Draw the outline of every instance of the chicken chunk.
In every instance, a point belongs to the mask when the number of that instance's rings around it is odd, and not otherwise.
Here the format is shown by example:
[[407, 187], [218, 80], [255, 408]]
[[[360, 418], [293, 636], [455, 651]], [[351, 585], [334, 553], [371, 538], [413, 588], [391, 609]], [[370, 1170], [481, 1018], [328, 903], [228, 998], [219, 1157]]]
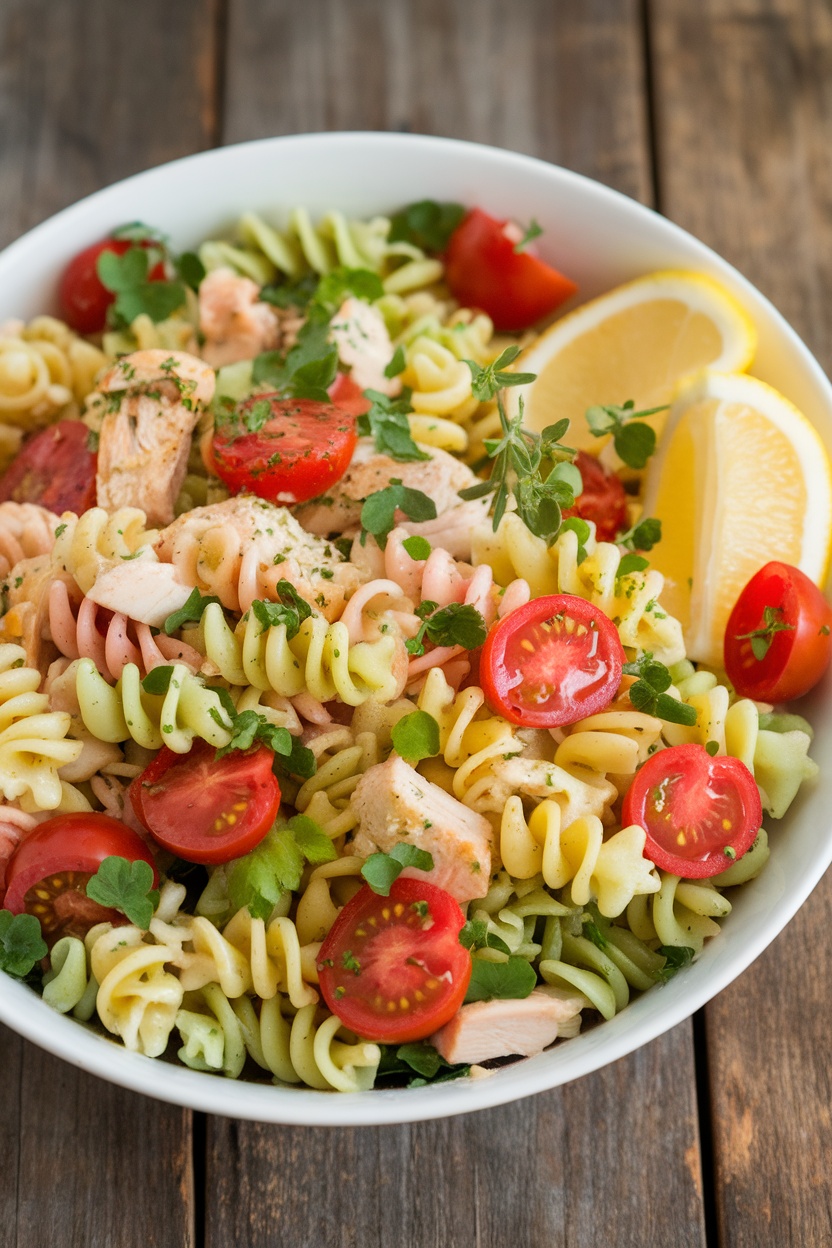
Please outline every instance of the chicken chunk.
[[204, 340], [200, 355], [215, 369], [234, 362], [252, 359], [263, 351], [276, 348], [280, 344], [281, 332], [278, 314], [270, 305], [259, 300], [260, 289], [254, 281], [233, 272], [230, 268], [220, 267], [207, 274], [199, 287], [199, 323]]
[[437, 448], [422, 447], [431, 457], [426, 460], [402, 463], [376, 451], [372, 439], [361, 438], [358, 443], [352, 462], [346, 473], [324, 498], [314, 500], [295, 509], [298, 520], [307, 531], [323, 536], [332, 533], [354, 533], [359, 529], [362, 501], [369, 495], [387, 487], [393, 478], [401, 480], [404, 486], [422, 491], [434, 501], [437, 514], [436, 520], [415, 522], [398, 512], [396, 523], [410, 534], [431, 537], [442, 544], [456, 558], [468, 559], [471, 552], [471, 531], [486, 515], [488, 499], [463, 502], [459, 497], [459, 491], [475, 484], [478, 480], [467, 466], [450, 454]]
[[519, 755], [495, 761], [491, 767], [491, 783], [478, 799], [479, 810], [501, 813], [510, 795], [517, 794], [538, 799], [551, 798], [561, 807], [561, 826], [566, 827], [581, 816], [592, 815], [602, 819], [618, 795], [615, 786], [601, 774], [586, 769], [586, 779], [581, 778], [551, 762]]
[[361, 389], [373, 389], [390, 396], [397, 395], [401, 389], [400, 378], [387, 378], [384, 371], [393, 358], [394, 350], [384, 319], [377, 309], [355, 297], [348, 297], [330, 322], [329, 338], [336, 345], [341, 363], [348, 367], [352, 378]]
[[150, 626], [160, 628], [168, 616], [182, 607], [192, 592], [192, 587], [181, 580], [175, 566], [157, 561], [148, 550], [137, 560], [113, 566], [101, 572], [88, 592], [88, 597], [99, 605]]
[[185, 477], [192, 433], [202, 409], [212, 400], [215, 383], [213, 371], [197, 358], [185, 353], [154, 349], [137, 352], [123, 358], [100, 379], [98, 392], [110, 396], [100, 433], [96, 482], [98, 504], [110, 511], [123, 506], [141, 507], [150, 524], [168, 524], [174, 519], [174, 503]]
[[160, 533], [154, 548], [162, 562], [174, 562], [183, 581], [217, 595], [226, 608], [246, 611], [254, 598], [275, 599], [277, 582], [282, 578], [290, 582], [301, 596], [331, 621], [340, 615], [346, 599], [362, 580], [360, 571], [350, 563], [343, 561], [332, 544], [305, 531], [289, 510], [249, 495], [240, 495], [223, 502], [196, 508], [181, 516]]
[[408, 867], [403, 875], [427, 880], [448, 891], [461, 903], [484, 896], [489, 888], [493, 831], [487, 819], [468, 808], [437, 786], [427, 781], [397, 755], [373, 767], [364, 773], [352, 796], [352, 807], [360, 821], [351, 851], [364, 858], [377, 851], [387, 852], [396, 844], [404, 840], [432, 854], [434, 866], [430, 873]]
[[576, 1034], [580, 1024], [580, 1012], [588, 1003], [581, 993], [549, 986], [540, 986], [524, 999], [503, 999], [475, 1002], [462, 1006], [457, 1014], [428, 1040], [447, 1062], [473, 1064], [505, 1056], [533, 1056], [543, 1051], [560, 1036]]

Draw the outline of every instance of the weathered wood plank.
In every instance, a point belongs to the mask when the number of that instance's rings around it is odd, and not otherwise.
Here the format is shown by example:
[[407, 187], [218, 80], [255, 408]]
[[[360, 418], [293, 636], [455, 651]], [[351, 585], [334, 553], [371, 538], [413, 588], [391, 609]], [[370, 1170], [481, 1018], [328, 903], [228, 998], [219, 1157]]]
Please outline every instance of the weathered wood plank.
[[209, 1120], [207, 1186], [209, 1197], [206, 1248], [219, 1248], [233, 1240], [239, 1248], [317, 1248], [321, 1243], [336, 1248], [466, 1248], [477, 1243], [496, 1248], [544, 1245], [699, 1248], [703, 1243], [697, 1127], [689, 1074], [693, 1062], [689, 1028], [679, 1028], [626, 1060], [576, 1084], [489, 1112], [412, 1126], [354, 1129], [282, 1128]]
[[[651, 6], [659, 175], [663, 211], [720, 251], [768, 294], [829, 369], [832, 359], [828, 328], [832, 317], [829, 149], [832, 142], [832, 101], [829, 90], [832, 55], [832, 17], [828, 5], [790, 0], [705, 0], [694, 8], [683, 0], [664, 0]], [[832, 949], [823, 938], [832, 917], [832, 880], [827, 876], [791, 925], [749, 971], [707, 1008], [707, 1030], [720, 1243], [726, 1248], [758, 1248], [782, 1244], [818, 1245], [832, 1243], [832, 1188], [826, 1163], [832, 1149], [828, 1025], [832, 996]]]
[[[206, 1243], [214, 1248], [233, 1240], [239, 1245], [430, 1245], [589, 1244], [701, 1245], [704, 1241], [691, 1028], [685, 1025], [640, 1053], [580, 1083], [515, 1105], [454, 1121], [362, 1130], [284, 1129], [211, 1119], [208, 1129]], [[510, 6], [491, 0], [387, 0], [310, 0], [303, 5], [265, 0], [234, 0], [230, 9], [223, 139], [234, 141], [271, 134], [324, 129], [408, 129], [503, 145], [570, 166], [646, 201], [651, 197], [640, 6], [634, 2], [522, 0]]]
[[0, 1174], [0, 1248], [16, 1248], [18, 1242], [16, 1216], [20, 1167], [21, 1139], [21, 1085], [25, 1044], [20, 1038], [0, 1025], [0, 1068], [3, 1072], [3, 1077], [0, 1081], [0, 1121], [4, 1129], [4, 1159]]
[[211, 145], [216, 137], [216, 37], [220, 0], [145, 0], [139, 5], [112, 4], [107, 0], [4, 0], [0, 14], [0, 247], [64, 205], [131, 173]]
[[345, 129], [412, 130], [488, 143], [534, 154], [599, 179], [646, 203], [651, 193], [646, 144], [646, 114], [639, 6], [634, 0], [521, 0], [509, 5], [497, 0], [313, 0], [300, 5], [285, 0], [232, 0], [229, 13], [226, 105], [221, 135], [226, 142], [287, 133]]

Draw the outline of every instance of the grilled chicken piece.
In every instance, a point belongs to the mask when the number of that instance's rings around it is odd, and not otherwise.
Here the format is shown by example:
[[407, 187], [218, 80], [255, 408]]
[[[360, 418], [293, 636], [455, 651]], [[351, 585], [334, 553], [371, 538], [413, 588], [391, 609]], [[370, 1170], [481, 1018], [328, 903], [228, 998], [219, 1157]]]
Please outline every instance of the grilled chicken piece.
[[403, 839], [432, 854], [435, 867], [429, 872], [407, 867], [403, 875], [427, 880], [449, 892], [462, 904], [487, 894], [490, 879], [493, 830], [487, 819], [468, 808], [437, 786], [427, 781], [397, 755], [365, 771], [352, 796], [351, 805], [359, 820], [359, 829], [353, 841], [352, 852], [364, 858], [377, 851], [386, 852]]
[[98, 504], [110, 511], [125, 505], [144, 509], [150, 524], [168, 524], [174, 519], [174, 503], [185, 476], [192, 432], [203, 408], [212, 400], [215, 383], [214, 373], [203, 361], [185, 353], [155, 349], [136, 352], [123, 358], [100, 379], [98, 392], [112, 396], [100, 432], [96, 483]]
[[484, 519], [488, 505], [487, 499], [464, 502], [459, 498], [459, 491], [475, 484], [478, 480], [468, 467], [449, 453], [436, 448], [422, 447], [431, 457], [426, 460], [402, 463], [376, 452], [372, 438], [361, 438], [358, 443], [351, 465], [339, 482], [330, 489], [324, 498], [314, 500], [295, 509], [298, 520], [307, 531], [323, 536], [332, 533], [354, 533], [359, 529], [362, 501], [369, 495], [387, 487], [393, 478], [401, 480], [404, 486], [422, 491], [434, 501], [437, 513], [436, 520], [415, 522], [398, 512], [396, 524], [411, 534], [433, 537], [456, 558], [470, 559], [472, 529]]
[[340, 362], [349, 368], [351, 377], [361, 389], [374, 389], [389, 396], [397, 395], [401, 389], [400, 377], [387, 378], [384, 371], [393, 358], [394, 350], [384, 319], [377, 309], [355, 297], [348, 297], [330, 322], [329, 338], [337, 346]]
[[543, 1051], [559, 1036], [574, 1036], [580, 1027], [580, 1012], [588, 1003], [581, 993], [549, 986], [540, 986], [524, 999], [501, 999], [463, 1005], [457, 1014], [429, 1040], [447, 1063], [474, 1064], [509, 1055], [533, 1056]]
[[259, 288], [254, 281], [233, 272], [230, 268], [220, 267], [207, 274], [199, 287], [199, 322], [204, 341], [201, 350], [202, 358], [215, 369], [239, 361], [252, 359], [263, 351], [273, 349], [280, 345], [281, 327], [279, 315], [269, 304], [259, 301]]

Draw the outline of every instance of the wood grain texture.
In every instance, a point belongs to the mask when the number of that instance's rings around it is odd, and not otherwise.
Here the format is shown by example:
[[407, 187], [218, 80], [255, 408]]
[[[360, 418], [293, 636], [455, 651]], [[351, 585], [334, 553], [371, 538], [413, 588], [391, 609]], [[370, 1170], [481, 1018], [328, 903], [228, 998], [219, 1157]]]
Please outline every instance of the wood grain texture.
[[[832, 179], [828, 155], [832, 141], [832, 12], [827, 4], [786, 0], [709, 0], [693, 8], [683, 0], [662, 0], [652, 6], [656, 120], [663, 210], [725, 255], [770, 296], [829, 369], [832, 356], [828, 330], [832, 316]], [[810, 1248], [832, 1243], [832, 1188], [827, 1161], [832, 1151], [832, 1127], [828, 1023], [832, 1006], [832, 947], [823, 937], [832, 922], [832, 878], [827, 876], [790, 926], [756, 964], [707, 1008], [707, 1031], [721, 1248], [761, 1248], [787, 1244]]]
[[634, 0], [464, 0], [260, 0], [230, 0], [225, 110], [221, 137], [228, 142], [285, 133], [348, 129], [405, 130], [456, 137], [527, 152], [593, 176], [646, 203], [651, 193], [646, 141], [647, 125], [639, 3]]
[[423, 1248], [519, 1248], [604, 1245], [610, 1248], [703, 1248], [697, 1122], [688, 1073], [693, 1062], [688, 1029], [679, 1028], [626, 1060], [578, 1083], [492, 1111], [433, 1123], [362, 1129], [281, 1128], [209, 1120], [207, 1248], [220, 1248], [233, 1241], [238, 1248]]
[[219, 0], [143, 0], [139, 5], [105, 0], [4, 0], [0, 12], [0, 246], [63, 206], [126, 175], [213, 144], [217, 128], [216, 36]]

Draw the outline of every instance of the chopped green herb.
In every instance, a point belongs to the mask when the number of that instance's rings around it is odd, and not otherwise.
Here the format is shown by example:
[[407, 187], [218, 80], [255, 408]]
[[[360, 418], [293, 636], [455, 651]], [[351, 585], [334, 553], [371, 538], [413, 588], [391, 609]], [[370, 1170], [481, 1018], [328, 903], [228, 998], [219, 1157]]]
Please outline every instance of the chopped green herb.
[[406, 715], [395, 724], [391, 732], [393, 746], [402, 758], [414, 766], [424, 758], [433, 757], [439, 753], [440, 747], [439, 725], [432, 715], [425, 711], [417, 710]]
[[510, 955], [506, 962], [493, 962], [482, 959], [474, 958], [471, 979], [464, 999], [466, 1003], [496, 999], [521, 999], [529, 996], [537, 982], [536, 971], [524, 957]]
[[390, 361], [384, 370], [385, 377], [391, 379], [401, 374], [404, 370], [406, 366], [406, 358], [403, 345], [399, 345], [396, 349]]
[[418, 561], [426, 560], [429, 556], [432, 548], [429, 542], [423, 537], [414, 535], [405, 539], [401, 544], [407, 553], [413, 560]]
[[398, 399], [392, 399], [375, 389], [368, 389], [365, 393], [371, 404], [369, 411], [358, 416], [358, 431], [361, 436], [373, 436], [376, 450], [400, 462], [415, 462], [431, 459], [428, 454], [419, 449], [410, 432], [408, 415], [412, 410], [409, 390], [405, 390]]
[[389, 853], [376, 853], [369, 856], [362, 867], [361, 874], [373, 891], [382, 896], [389, 896], [390, 888], [392, 884], [406, 867], [412, 867], [425, 871], [431, 871], [434, 865], [432, 855], [407, 842], [403, 842], [394, 846]]
[[647, 652], [636, 661], [623, 665], [623, 672], [638, 678], [629, 690], [630, 700], [635, 709], [669, 722], [692, 726], [697, 722], [697, 713], [694, 707], [680, 701], [666, 692], [673, 682], [670, 673], [665, 665], [653, 660], [652, 653]]
[[366, 542], [366, 534], [372, 534], [382, 549], [386, 547], [387, 537], [395, 525], [396, 512], [400, 509], [409, 519], [417, 521], [436, 519], [436, 507], [434, 501], [420, 490], [404, 486], [400, 479], [392, 478], [389, 485], [385, 488], [369, 495], [363, 504], [361, 513], [362, 539]]
[[692, 948], [683, 946], [660, 946], [656, 952], [666, 959], [663, 967], [653, 972], [653, 977], [659, 982], [666, 982], [675, 975], [678, 971], [692, 962], [696, 951]]
[[650, 551], [661, 539], [661, 521], [654, 518], [645, 518], [627, 531], [617, 536], [616, 542], [632, 551]]
[[777, 607], [765, 606], [763, 613], [763, 622], [761, 627], [746, 634], [735, 634], [737, 640], [750, 639], [752, 654], [757, 661], [764, 661], [776, 633], [783, 631], [794, 631], [796, 625], [785, 622], [782, 618], [785, 609], [781, 606]]
[[42, 935], [40, 923], [36, 916], [28, 913], [13, 915], [7, 910], [0, 910], [0, 970], [18, 978], [23, 978], [31, 972], [36, 963], [46, 956], [48, 951]]
[[525, 251], [529, 244], [535, 239], [542, 235], [543, 231], [542, 228], [536, 220], [533, 217], [522, 238], [516, 243], [513, 249], [516, 254], [520, 254]]
[[167, 694], [174, 669], [173, 665], [159, 665], [149, 671], [142, 681], [141, 686], [146, 693], [159, 696]]
[[460, 943], [465, 947], [473, 951], [483, 948], [493, 948], [509, 956], [510, 952], [509, 946], [497, 935], [489, 932], [487, 921], [483, 919], [466, 920], [459, 934]]
[[466, 649], [476, 649], [484, 643], [487, 635], [487, 627], [481, 614], [472, 604], [452, 603], [437, 611], [435, 603], [423, 603], [416, 613], [422, 614], [422, 608], [429, 607], [434, 611], [428, 618], [423, 618], [423, 622], [414, 638], [406, 640], [405, 645], [409, 654], [417, 656], [424, 654], [424, 640], [425, 636], [436, 646], [462, 646]]
[[162, 627], [166, 635], [170, 636], [186, 623], [199, 621], [207, 606], [214, 603], [219, 604], [220, 599], [213, 595], [203, 596], [195, 587], [182, 607], [168, 616], [165, 620]]
[[466, 215], [466, 208], [459, 204], [447, 202], [441, 203], [431, 200], [423, 200], [409, 204], [392, 216], [388, 238], [391, 243], [403, 241], [429, 252], [441, 253], [445, 251], [451, 235]]

